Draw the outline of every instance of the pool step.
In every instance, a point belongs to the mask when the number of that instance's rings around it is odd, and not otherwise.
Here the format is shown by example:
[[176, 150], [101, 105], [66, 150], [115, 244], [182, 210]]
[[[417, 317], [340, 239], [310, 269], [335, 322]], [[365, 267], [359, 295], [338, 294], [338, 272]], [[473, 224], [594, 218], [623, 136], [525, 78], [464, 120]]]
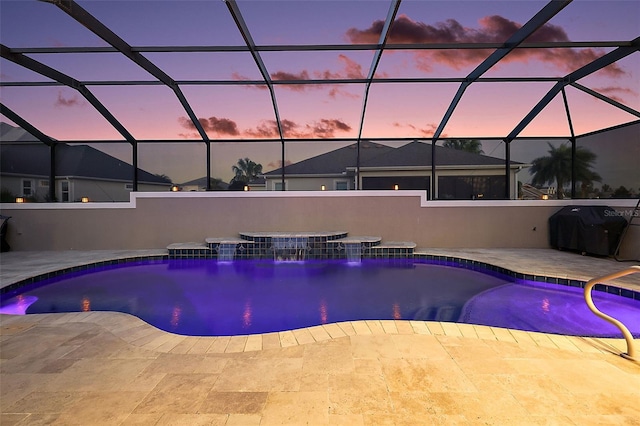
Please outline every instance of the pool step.
[[412, 242], [385, 242], [385, 243], [374, 246], [369, 249], [368, 252], [363, 254], [363, 257], [368, 258], [413, 258], [415, 247], [416, 249], [416, 244]]
[[213, 258], [211, 250], [206, 243], [187, 242], [185, 243], [173, 243], [167, 246], [167, 251], [168, 249], [170, 259], [184, 259]]

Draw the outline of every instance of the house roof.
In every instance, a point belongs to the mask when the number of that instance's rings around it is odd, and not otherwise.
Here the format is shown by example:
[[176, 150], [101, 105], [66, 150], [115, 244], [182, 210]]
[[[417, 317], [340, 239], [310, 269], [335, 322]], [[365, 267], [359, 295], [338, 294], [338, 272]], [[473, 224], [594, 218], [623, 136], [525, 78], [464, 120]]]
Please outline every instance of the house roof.
[[[345, 147], [322, 154], [299, 162], [285, 166], [285, 175], [339, 175], [346, 171], [348, 167], [355, 167], [357, 156], [357, 144], [352, 144]], [[375, 157], [387, 154], [395, 149], [394, 148], [368, 141], [362, 141], [360, 150], [361, 164]], [[265, 176], [269, 177], [282, 174], [281, 168], [265, 173]]]
[[[202, 188], [206, 188], [207, 184], [207, 177], [205, 176], [206, 177], [202, 177], [179, 184], [181, 186], [197, 186]], [[224, 189], [228, 188], [228, 183], [227, 183], [223, 181], [219, 181], [218, 186]], [[215, 183], [215, 179], [211, 177], [212, 183]]]
[[38, 141], [34, 136], [30, 134], [25, 130], [20, 127], [16, 127], [4, 122], [0, 122], [0, 141]]
[[[87, 145], [70, 145], [60, 142], [56, 146], [56, 176], [72, 176], [78, 178], [82, 178], [127, 181], [131, 181], [133, 174], [133, 166], [94, 148]], [[5, 174], [48, 177], [50, 173], [49, 152], [50, 148], [42, 143], [36, 142], [32, 143], [28, 142], [6, 143], [0, 144], [0, 173]], [[163, 184], [170, 184], [169, 180], [140, 169], [138, 177], [140, 183]]]
[[[368, 168], [383, 168], [430, 167], [432, 163], [431, 144], [418, 141], [414, 141], [400, 147], [395, 148], [370, 142], [362, 142], [361, 147], [361, 156], [360, 167], [362, 171]], [[285, 167], [285, 175], [322, 175], [341, 174], [349, 168], [355, 168], [357, 145], [353, 144], [336, 150], [289, 165]], [[437, 166], [504, 166], [506, 160], [488, 156], [436, 145], [436, 156]], [[281, 174], [281, 168], [264, 174], [269, 177]], [[511, 164], [516, 165], [523, 164], [511, 161]]]
[[[414, 141], [393, 150], [383, 156], [378, 156], [366, 162], [361, 164], [361, 168], [372, 167], [430, 167], [432, 163], [432, 144], [418, 141]], [[457, 149], [436, 145], [436, 166], [504, 166], [505, 160], [485, 155], [472, 153]], [[512, 164], [522, 164], [520, 163], [512, 162]]]

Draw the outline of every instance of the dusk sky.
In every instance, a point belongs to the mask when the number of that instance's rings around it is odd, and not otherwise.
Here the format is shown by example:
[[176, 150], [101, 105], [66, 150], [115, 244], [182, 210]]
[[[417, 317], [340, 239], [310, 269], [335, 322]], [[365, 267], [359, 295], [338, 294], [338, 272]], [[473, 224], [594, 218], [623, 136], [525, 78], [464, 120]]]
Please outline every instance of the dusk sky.
[[[389, 8], [389, 1], [266, 1], [237, 1], [256, 45], [352, 44], [376, 43]], [[132, 46], [244, 46], [244, 41], [223, 1], [77, 1], [80, 5]], [[212, 144], [212, 176], [229, 180], [232, 166], [241, 157], [249, 157], [269, 171], [280, 166], [280, 143], [248, 143], [241, 139], [278, 138], [270, 96], [264, 85], [180, 85], [181, 89], [211, 139], [238, 139], [235, 143]], [[399, 9], [388, 43], [503, 42], [546, 5], [547, 1], [404, 1]], [[365, 86], [361, 84], [274, 86], [285, 138], [357, 138]], [[431, 138], [458, 88], [460, 83], [388, 84], [372, 84], [362, 137]], [[3, 87], [0, 91], [2, 102], [49, 136], [61, 140], [123, 140], [122, 136], [75, 90], [63, 86], [25, 87]], [[474, 83], [468, 88], [441, 136], [449, 137], [505, 137], [551, 88], [555, 82], [505, 83]], [[163, 85], [87, 86], [137, 140], [199, 139], [198, 134], [174, 93]], [[0, 0], [0, 41], [9, 48], [109, 46], [105, 42], [50, 3]], [[640, 0], [608, 1], [575, 0], [526, 41], [628, 41], [638, 37], [640, 26]], [[293, 79], [365, 78], [371, 65], [373, 51], [260, 52], [272, 80]], [[249, 52], [203, 53], [142, 53], [174, 80], [262, 80]], [[466, 77], [491, 51], [469, 50], [417, 50], [385, 51], [377, 69], [376, 77]], [[561, 77], [614, 49], [594, 48], [515, 50], [482, 77]], [[129, 80], [154, 81], [154, 77], [119, 53], [36, 53], [27, 55], [80, 81]], [[139, 144], [139, 165], [150, 172], [168, 174], [176, 183], [205, 176], [204, 144], [190, 143], [178, 147], [174, 144]], [[640, 54], [636, 53], [579, 81], [583, 85], [635, 109], [640, 110]], [[576, 135], [631, 121], [638, 118], [570, 86], [566, 90]], [[560, 94], [519, 136], [566, 136], [570, 134]], [[287, 144], [287, 163], [344, 145], [319, 141]], [[2, 58], [0, 73], [2, 82], [49, 80]], [[96, 146], [124, 160], [132, 161], [128, 144]], [[485, 145], [485, 153], [503, 158], [505, 147], [491, 143]], [[514, 161], [529, 161], [517, 156], [530, 150], [517, 140], [512, 146]], [[547, 143], [534, 142], [543, 155]], [[15, 124], [2, 115], [2, 121]]]

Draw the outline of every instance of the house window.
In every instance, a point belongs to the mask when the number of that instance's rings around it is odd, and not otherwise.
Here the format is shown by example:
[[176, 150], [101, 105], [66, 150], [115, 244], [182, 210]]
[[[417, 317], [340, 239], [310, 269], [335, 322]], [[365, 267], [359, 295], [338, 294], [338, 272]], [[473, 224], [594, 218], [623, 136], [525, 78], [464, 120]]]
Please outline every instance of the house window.
[[[283, 185], [281, 181], [277, 181], [279, 182], [274, 182], [274, 190], [277, 191], [282, 191], [283, 189]], [[286, 183], [285, 181], [285, 185], [284, 189], [286, 190]]]
[[126, 183], [124, 187], [125, 187], [125, 190], [133, 191], [133, 184], [131, 183]]
[[349, 185], [348, 181], [335, 181], [335, 190], [347, 190], [349, 189]]
[[30, 197], [34, 195], [33, 180], [23, 179], [22, 182], [22, 196], [25, 197]]
[[70, 185], [69, 181], [65, 180], [64, 180], [62, 181], [61, 182], [61, 201], [64, 202], [69, 202], [70, 200]]
[[503, 176], [442, 176], [438, 178], [438, 199], [503, 199], [505, 190], [505, 180]]
[[49, 186], [49, 181], [47, 180], [40, 180], [39, 182], [39, 186], [44, 188], [48, 188]]
[[430, 184], [430, 176], [382, 176], [378, 177], [362, 177], [362, 190], [394, 190], [397, 184], [399, 190], [421, 190], [428, 191]]

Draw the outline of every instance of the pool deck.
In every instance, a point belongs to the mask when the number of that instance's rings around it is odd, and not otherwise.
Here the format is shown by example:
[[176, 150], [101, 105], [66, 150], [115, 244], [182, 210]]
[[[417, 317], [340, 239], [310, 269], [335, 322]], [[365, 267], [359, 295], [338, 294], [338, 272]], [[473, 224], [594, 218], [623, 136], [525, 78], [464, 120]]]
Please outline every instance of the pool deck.
[[[132, 316], [123, 313], [91, 312], [18, 316], [0, 315], [0, 425], [74, 424], [90, 425], [360, 425], [481, 424], [640, 425], [640, 364], [616, 355], [627, 350], [623, 339], [579, 338], [461, 324], [414, 321], [356, 321], [260, 335], [225, 337], [186, 337], [163, 332]], [[421, 249], [416, 251], [477, 260], [523, 273], [588, 280], [635, 264], [551, 250], [511, 249]], [[118, 258], [166, 254], [165, 250], [138, 251], [50, 252], [12, 252], [0, 254], [0, 282], [3, 287], [28, 277], [71, 266]], [[610, 283], [629, 289], [640, 290], [640, 273]], [[640, 340], [635, 340], [636, 353], [640, 351]]]

